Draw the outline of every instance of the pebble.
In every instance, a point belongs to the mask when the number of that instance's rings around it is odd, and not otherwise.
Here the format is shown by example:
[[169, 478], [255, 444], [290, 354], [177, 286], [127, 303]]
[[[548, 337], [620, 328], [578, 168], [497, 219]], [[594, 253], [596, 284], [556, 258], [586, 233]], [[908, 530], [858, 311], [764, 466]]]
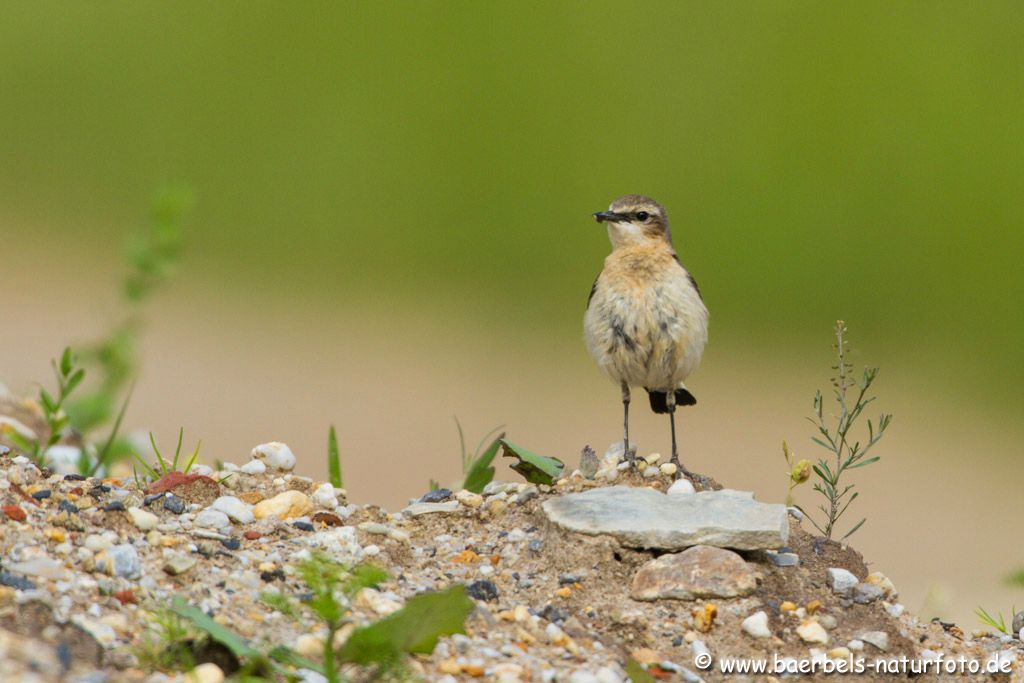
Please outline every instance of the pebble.
[[126, 507], [123, 502], [119, 501], [112, 501], [104, 506], [102, 509], [107, 512], [122, 511], [126, 511]]
[[187, 505], [184, 500], [172, 494], [168, 493], [164, 500], [163, 507], [165, 509], [173, 514], [182, 514], [185, 510]]
[[680, 553], [671, 553], [663, 555], [642, 565], [633, 578], [630, 595], [634, 600], [655, 600], [668, 598], [687, 600], [718, 597], [727, 598], [749, 595], [757, 588], [756, 576], [752, 568], [734, 551], [699, 544]]
[[669, 476], [674, 476], [678, 470], [678, 466], [674, 463], [668, 462], [670, 463], [664, 463], [660, 465], [659, 469], [662, 475]]
[[889, 645], [888, 634], [883, 631], [871, 631], [858, 634], [857, 639], [865, 643], [871, 644], [879, 650], [884, 652], [887, 651]]
[[904, 605], [897, 603], [884, 603], [884, 607], [887, 613], [894, 618], [899, 618], [903, 613], [905, 609]]
[[894, 584], [887, 576], [880, 572], [876, 571], [868, 574], [863, 583], [874, 585], [882, 589], [886, 598], [893, 598], [897, 597], [898, 593]]
[[241, 541], [235, 537], [225, 538], [220, 540], [221, 545], [228, 550], [235, 551], [241, 549]]
[[195, 667], [184, 676], [185, 683], [221, 683], [225, 680], [225, 676], [222, 670], [214, 663], [208, 662]]
[[309, 522], [300, 520], [293, 523], [293, 526], [296, 528], [306, 532], [311, 532], [315, 531], [315, 527]]
[[143, 531], [148, 531], [154, 529], [160, 521], [157, 515], [137, 507], [132, 507], [128, 509], [128, 513], [134, 525], [139, 529]]
[[198, 527], [212, 529], [221, 529], [230, 526], [230, 521], [227, 515], [222, 511], [207, 508], [199, 512], [193, 520], [193, 524]]
[[253, 508], [253, 513], [256, 519], [261, 519], [271, 516], [275, 516], [281, 519], [286, 519], [303, 516], [312, 509], [312, 503], [307, 495], [295, 490], [288, 490], [268, 499], [259, 502]]
[[836, 595], [847, 596], [859, 582], [855, 575], [843, 568], [829, 568], [827, 571], [827, 582], [829, 586]]
[[1024, 611], [1018, 611], [1014, 616], [1012, 622], [1011, 630], [1015, 633], [1019, 633], [1024, 627]]
[[800, 638], [806, 642], [813, 643], [827, 644], [829, 639], [826, 630], [815, 620], [804, 620], [796, 630]]
[[438, 503], [446, 501], [452, 497], [453, 493], [450, 489], [444, 488], [440, 488], [429, 491], [420, 498], [418, 502], [425, 503]]
[[660, 474], [660, 471], [658, 467], [652, 465], [644, 468], [642, 475], [645, 478], [651, 478], [656, 476]]
[[333, 509], [338, 505], [338, 501], [334, 486], [329, 483], [323, 483], [313, 492], [312, 497], [313, 503], [322, 508]]
[[47, 557], [35, 557], [19, 562], [5, 562], [4, 567], [11, 573], [53, 580], [63, 580], [67, 578], [68, 573], [63, 564], [57, 560]]
[[36, 589], [36, 584], [26, 578], [4, 571], [0, 571], [0, 586], [6, 586], [17, 590], [26, 591]]
[[251, 454], [254, 459], [264, 460], [268, 467], [283, 471], [291, 471], [296, 466], [296, 458], [292, 451], [286, 444], [279, 442], [270, 442], [256, 446], [253, 450]]
[[31, 494], [33, 499], [37, 500], [43, 500], [48, 499], [52, 496], [52, 491], [47, 489], [48, 490], [43, 490], [37, 491]]
[[114, 576], [132, 579], [138, 578], [141, 574], [142, 567], [140, 558], [135, 547], [129, 544], [119, 544], [102, 551], [96, 558], [96, 567], [98, 571]]
[[79, 512], [79, 508], [68, 500], [64, 499], [59, 502], [58, 507], [58, 511], [65, 512], [71, 514], [76, 514]]
[[848, 642], [847, 645], [848, 648], [853, 651], [862, 651], [864, 648], [864, 641], [857, 639], [853, 639]]
[[741, 626], [744, 631], [755, 638], [769, 638], [772, 634], [768, 625], [768, 615], [763, 611], [759, 611], [743, 620]]
[[426, 514], [437, 513], [447, 513], [459, 511], [459, 503], [456, 499], [444, 502], [434, 503], [421, 502], [405, 507], [402, 512], [411, 517], [415, 517]]
[[242, 524], [248, 524], [253, 522], [255, 518], [253, 511], [253, 507], [234, 496], [220, 496], [207, 509], [221, 511], [231, 519]]
[[262, 460], [254, 459], [239, 467], [239, 471], [245, 474], [256, 475], [265, 473], [267, 468], [266, 464]]
[[456, 500], [463, 505], [470, 508], [479, 508], [483, 502], [483, 496], [464, 489], [456, 493], [455, 496]]
[[859, 583], [853, 588], [852, 598], [855, 603], [862, 604], [869, 604], [884, 597], [884, 590], [878, 586], [866, 583]]
[[797, 554], [790, 552], [777, 552], [769, 550], [766, 553], [770, 561], [775, 565], [781, 567], [789, 567], [798, 566], [800, 562], [799, 557]]
[[168, 574], [175, 576], [183, 574], [191, 570], [196, 565], [197, 560], [190, 556], [178, 553], [173, 553], [166, 558], [161, 568]]
[[498, 588], [492, 581], [486, 580], [478, 580], [466, 586], [467, 593], [472, 598], [483, 601], [496, 601], [499, 596]]

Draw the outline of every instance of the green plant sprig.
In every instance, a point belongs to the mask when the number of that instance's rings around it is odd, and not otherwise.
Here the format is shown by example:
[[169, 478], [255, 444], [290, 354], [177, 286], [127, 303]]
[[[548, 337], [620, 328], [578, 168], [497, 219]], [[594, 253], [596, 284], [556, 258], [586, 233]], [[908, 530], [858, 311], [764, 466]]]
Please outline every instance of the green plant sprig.
[[[832, 379], [833, 391], [839, 412], [827, 419], [825, 415], [823, 395], [819, 389], [816, 393], [813, 405], [814, 416], [806, 418], [818, 429], [819, 436], [812, 437], [812, 441], [831, 453], [832, 457], [819, 459], [811, 468], [819, 479], [812, 488], [826, 498], [828, 504], [817, 506], [825, 515], [824, 523], [820, 523], [808, 516], [814, 526], [827, 538], [832, 538], [837, 522], [859, 495], [853, 484], [842, 484], [842, 478], [847, 471], [879, 462], [880, 456], [865, 457], [881, 439], [892, 420], [892, 414], [882, 413], [876, 422], [867, 419], [867, 442], [852, 439], [851, 432], [867, 406], [876, 398], [867, 394], [878, 374], [878, 368], [866, 368], [859, 381], [852, 377], [852, 364], [847, 361], [848, 344], [846, 323], [839, 319], [834, 328], [837, 363], [831, 368], [837, 372]], [[844, 541], [867, 521], [863, 518], [841, 537]]]

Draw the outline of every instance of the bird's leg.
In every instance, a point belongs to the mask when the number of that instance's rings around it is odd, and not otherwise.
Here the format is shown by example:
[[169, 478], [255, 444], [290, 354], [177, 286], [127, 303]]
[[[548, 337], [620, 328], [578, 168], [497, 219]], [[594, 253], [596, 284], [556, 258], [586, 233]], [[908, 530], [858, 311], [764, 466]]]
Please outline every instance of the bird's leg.
[[622, 381], [621, 385], [622, 399], [624, 410], [624, 457], [628, 458], [631, 464], [635, 464], [635, 449], [631, 449], [629, 443], [629, 405], [631, 397], [630, 390], [628, 383]]
[[676, 436], [675, 421], [674, 417], [676, 405], [675, 400], [675, 392], [671, 390], [666, 393], [666, 404], [670, 419], [672, 447], [670, 462], [682, 469], [678, 457]]

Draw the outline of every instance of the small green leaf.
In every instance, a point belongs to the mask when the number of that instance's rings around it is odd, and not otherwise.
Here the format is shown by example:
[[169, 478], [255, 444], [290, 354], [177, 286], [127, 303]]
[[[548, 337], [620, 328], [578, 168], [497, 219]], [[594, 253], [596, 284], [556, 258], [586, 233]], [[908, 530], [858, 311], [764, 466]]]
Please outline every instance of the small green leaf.
[[335, 426], [330, 426], [328, 441], [328, 463], [329, 481], [333, 487], [339, 488], [343, 488], [342, 470]]
[[82, 381], [85, 375], [85, 370], [80, 368], [72, 374], [64, 388], [62, 394], [62, 400], [72, 393]]
[[500, 447], [504, 434], [498, 436], [478, 458], [474, 460], [470, 466], [463, 483], [462, 488], [475, 493], [481, 493], [486, 485], [494, 478], [495, 468], [491, 465]]
[[399, 662], [403, 655], [409, 653], [430, 654], [433, 650], [440, 636], [464, 632], [464, 621], [474, 607], [474, 603], [466, 594], [465, 587], [459, 583], [442, 592], [422, 593], [410, 599], [403, 608], [380, 620], [353, 632], [340, 651], [339, 656], [341, 661], [365, 665], [374, 664], [387, 666]]
[[625, 672], [631, 683], [655, 683], [656, 679], [636, 660], [631, 659], [626, 663]]
[[66, 377], [70, 374], [73, 366], [73, 362], [72, 351], [70, 347], [66, 347], [63, 352], [60, 363], [60, 372], [61, 376]]
[[530, 483], [551, 485], [564, 469], [564, 463], [558, 459], [539, 455], [518, 446], [504, 438], [500, 440], [504, 448], [502, 456], [518, 458], [518, 462], [510, 466]]
[[57, 403], [51, 395], [44, 389], [40, 387], [39, 397], [46, 413], [50, 415], [56, 413], [58, 408]]
[[881, 456], [875, 456], [849, 466], [848, 469], [853, 469], [865, 466], [873, 463], [879, 461]]
[[173, 598], [171, 607], [172, 611], [190, 622], [197, 628], [205, 632], [212, 638], [225, 646], [240, 658], [259, 657], [261, 653], [236, 634], [215, 621], [200, 609], [187, 603], [178, 595]]

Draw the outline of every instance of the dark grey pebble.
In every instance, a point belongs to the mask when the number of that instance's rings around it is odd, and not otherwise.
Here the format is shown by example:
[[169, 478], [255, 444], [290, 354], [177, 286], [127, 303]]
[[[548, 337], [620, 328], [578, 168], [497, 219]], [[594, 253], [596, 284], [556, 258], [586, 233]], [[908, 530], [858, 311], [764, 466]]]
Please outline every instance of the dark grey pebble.
[[311, 523], [303, 521], [298, 521], [293, 523], [294, 527], [303, 531], [310, 532], [314, 531], [315, 527]]
[[88, 492], [89, 495], [96, 499], [102, 498], [103, 494], [111, 492], [111, 487], [105, 484], [101, 484], [91, 488]]
[[479, 580], [467, 585], [466, 589], [469, 596], [475, 599], [483, 601], [497, 601], [499, 594], [497, 587], [493, 582], [486, 580]]
[[678, 647], [681, 646], [684, 640], [682, 636], [676, 636], [671, 642], [671, 643], [674, 647]]
[[275, 580], [285, 581], [285, 574], [281, 568], [270, 571], [261, 572], [260, 577], [265, 582], [269, 582]]
[[157, 501], [166, 495], [166, 492], [161, 492], [159, 493], [153, 494], [145, 496], [143, 500], [143, 505], [148, 506]]
[[450, 489], [444, 488], [438, 488], [430, 491], [421, 497], [420, 502], [431, 503], [444, 502], [452, 497], [453, 493]]
[[32, 497], [37, 500], [42, 500], [49, 499], [52, 495], [52, 490], [41, 490], [33, 493]]
[[69, 473], [63, 477], [65, 481], [82, 481], [86, 480], [87, 476], [77, 473]]
[[186, 503], [181, 499], [176, 496], [168, 495], [164, 498], [163, 508], [174, 514], [180, 514], [184, 512], [186, 508]]
[[549, 604], [544, 607], [539, 613], [539, 616], [551, 622], [563, 622], [567, 620], [569, 616], [566, 611], [553, 605]]
[[241, 547], [240, 539], [233, 537], [231, 538], [223, 539], [220, 541], [223, 546], [229, 550], [237, 550]]
[[64, 512], [75, 514], [79, 512], [79, 508], [71, 502], [63, 498], [58, 505], [58, 510]]
[[569, 585], [577, 583], [582, 582], [584, 578], [581, 574], [563, 574], [558, 577], [558, 581], [559, 585]]
[[784, 567], [798, 566], [800, 562], [797, 554], [790, 552], [779, 552], [767, 551], [767, 555], [770, 561], [777, 566]]
[[36, 584], [24, 577], [9, 573], [0, 571], [0, 585], [8, 586], [20, 590], [32, 590], [36, 588]]
[[125, 511], [126, 508], [123, 502], [119, 501], [112, 501], [103, 507], [103, 511]]

